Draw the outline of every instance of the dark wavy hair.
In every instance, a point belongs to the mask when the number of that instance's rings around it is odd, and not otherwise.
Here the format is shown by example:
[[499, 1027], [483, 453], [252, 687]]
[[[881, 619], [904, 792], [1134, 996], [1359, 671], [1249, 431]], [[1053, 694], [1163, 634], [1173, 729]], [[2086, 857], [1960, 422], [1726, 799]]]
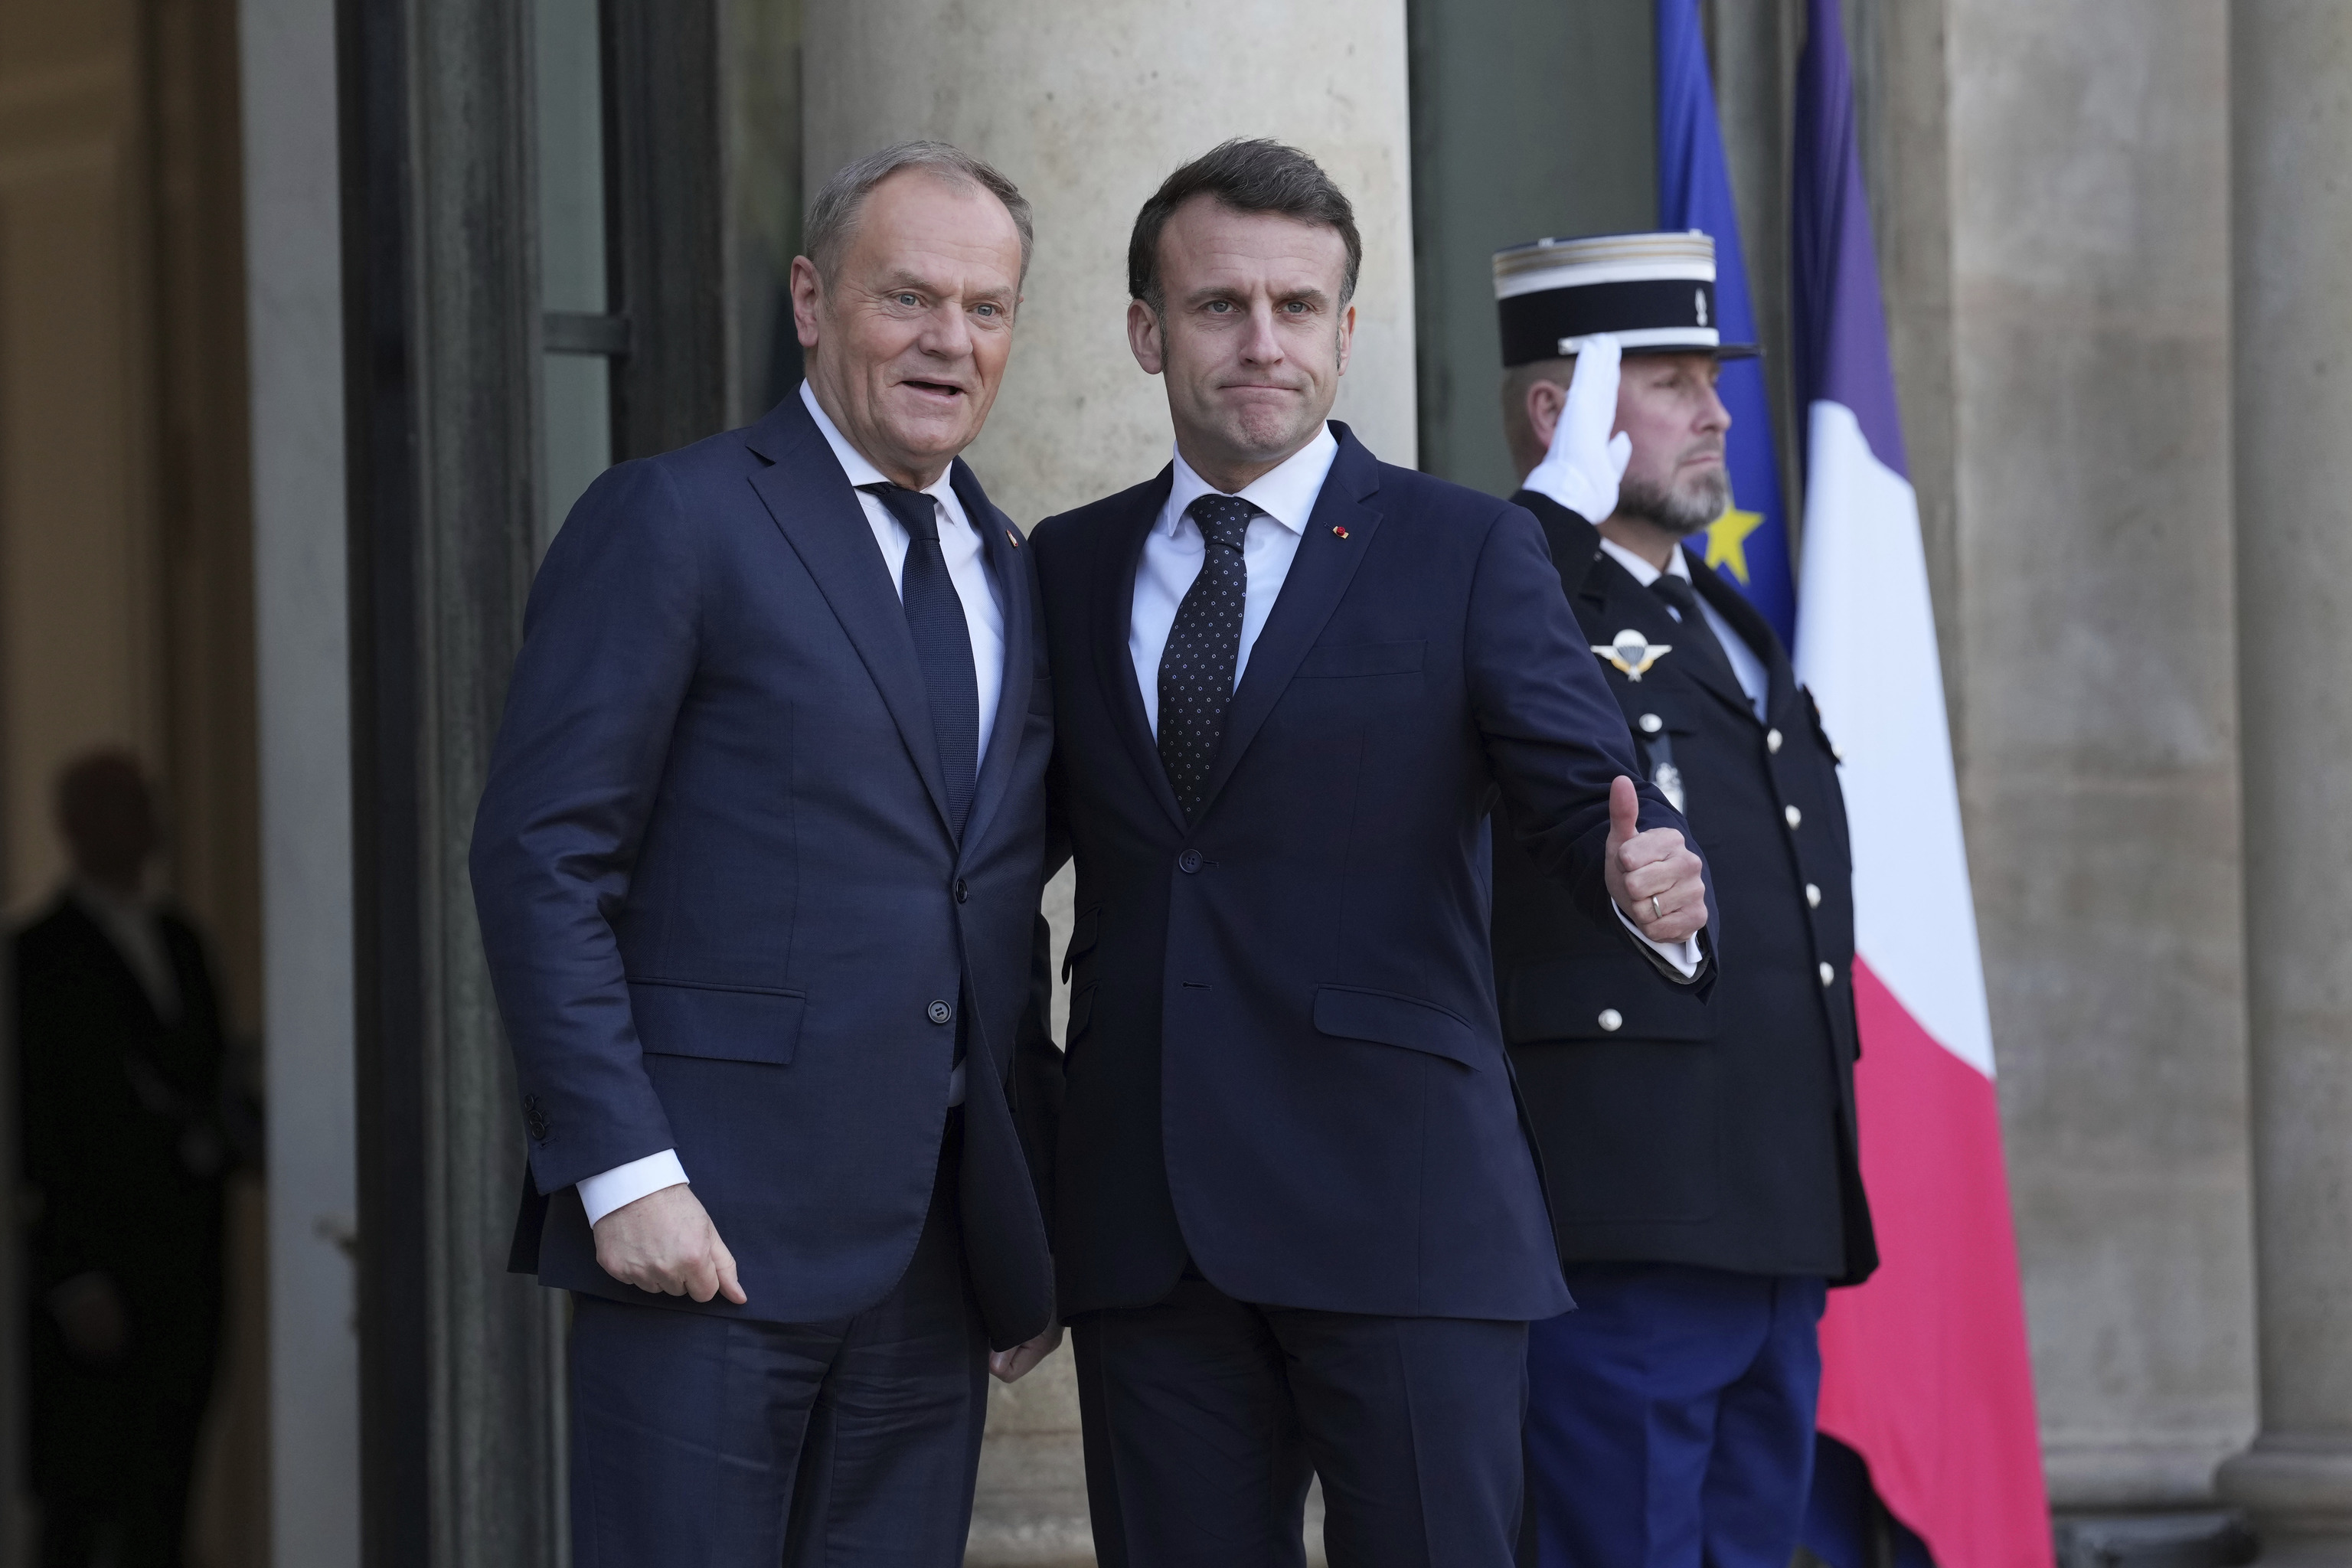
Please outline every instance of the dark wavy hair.
[[1353, 298], [1363, 250], [1349, 201], [1312, 157], [1295, 148], [1265, 139], [1234, 139], [1223, 143], [1172, 173], [1139, 211], [1128, 253], [1130, 295], [1146, 302], [1157, 315], [1165, 307], [1159, 270], [1158, 245], [1166, 224], [1175, 211], [1195, 196], [1206, 195], [1237, 213], [1275, 215], [1336, 230], [1345, 243], [1347, 264], [1339, 303]]

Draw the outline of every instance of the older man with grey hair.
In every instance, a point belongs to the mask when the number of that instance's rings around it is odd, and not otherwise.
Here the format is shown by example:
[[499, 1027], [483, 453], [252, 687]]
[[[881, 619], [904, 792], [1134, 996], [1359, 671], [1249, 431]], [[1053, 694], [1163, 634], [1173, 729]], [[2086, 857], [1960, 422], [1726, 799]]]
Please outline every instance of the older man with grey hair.
[[[1028, 205], [1003, 175], [950, 146], [914, 142], [838, 172], [815, 199], [792, 290], [808, 381], [758, 425], [607, 472], [577, 505], [540, 572], [473, 844], [473, 878], [490, 969], [514, 1051], [530, 1168], [515, 1263], [571, 1293], [574, 1560], [585, 1568], [825, 1563], [950, 1567], [962, 1560], [990, 1370], [1016, 1378], [1054, 1343], [1050, 1254], [1015, 1115], [1047, 1100], [1017, 1069], [1043, 867], [1051, 709], [1027, 551], [957, 456], [980, 432], [1006, 365], [1031, 240]], [[1034, 1081], [1055, 1081], [1050, 1045], [1035, 1040]]]

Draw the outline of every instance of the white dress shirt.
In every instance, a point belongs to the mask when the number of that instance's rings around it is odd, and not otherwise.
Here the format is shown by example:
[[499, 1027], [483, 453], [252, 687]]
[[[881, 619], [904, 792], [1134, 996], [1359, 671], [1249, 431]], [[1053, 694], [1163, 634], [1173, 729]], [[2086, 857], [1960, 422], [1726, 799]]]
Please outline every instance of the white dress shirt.
[[[1218, 492], [1190, 466], [1179, 449], [1174, 455], [1171, 490], [1145, 541], [1137, 574], [1129, 634], [1129, 653], [1151, 731], [1157, 736], [1159, 667], [1181, 602], [1198, 577], [1206, 549], [1203, 533], [1186, 510], [1199, 496]], [[1327, 423], [1314, 440], [1234, 495], [1256, 505], [1264, 515], [1251, 518], [1244, 538], [1245, 600], [1234, 679], [1237, 689], [1254, 646], [1278, 596], [1339, 448]], [[1619, 910], [1624, 926], [1688, 978], [1696, 975], [1700, 959], [1696, 937], [1668, 945], [1652, 942]]]
[[[961, 602], [971, 644], [978, 700], [977, 759], [985, 760], [1003, 689], [1005, 655], [1003, 608], [981, 538], [952, 489], [950, 472], [922, 491], [933, 499], [939, 513], [940, 552]], [[674, 1150], [666, 1150], [578, 1182], [578, 1190], [591, 1226], [609, 1213], [654, 1192], [689, 1181]], [[904, 565], [911, 539], [906, 528], [875, 494], [857, 489], [860, 506], [896, 588], [902, 595]], [[853, 487], [887, 482], [887, 477], [844, 437], [821, 406], [805, 379], [798, 395]], [[964, 1067], [959, 1062], [951, 1073], [948, 1104], [961, 1105], [966, 1092]]]
[[[1763, 661], [1704, 595], [1698, 598], [1700, 611], [1720, 644], [1737, 679], [1760, 721], [1765, 718], [1769, 697], [1769, 673]], [[1603, 536], [1600, 546], [1647, 588], [1664, 574], [1693, 581], [1686, 559], [1679, 547], [1673, 551], [1665, 573], [1624, 546]], [[1681, 613], [1668, 601], [1666, 612], [1679, 622]]]

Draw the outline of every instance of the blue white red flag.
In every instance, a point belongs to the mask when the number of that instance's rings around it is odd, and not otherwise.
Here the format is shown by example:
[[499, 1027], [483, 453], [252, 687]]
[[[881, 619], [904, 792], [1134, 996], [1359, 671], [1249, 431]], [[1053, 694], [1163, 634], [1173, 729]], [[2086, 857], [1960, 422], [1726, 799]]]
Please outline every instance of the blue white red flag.
[[[1717, 325], [1724, 343], [1753, 343], [1758, 341], [1737, 213], [1734, 205], [1696, 0], [1659, 0], [1655, 12], [1659, 168], [1659, 227], [1702, 230], [1715, 239]], [[1786, 518], [1761, 360], [1729, 360], [1723, 364], [1717, 391], [1733, 420], [1725, 452], [1733, 497], [1726, 510], [1707, 530], [1705, 558], [1756, 605], [1785, 643], [1794, 641], [1795, 608]]]
[[2053, 1550], [1993, 1074], [1994, 1060], [1916, 496], [1909, 482], [1856, 140], [1853, 85], [1837, 0], [1809, 0], [1809, 33], [1798, 75], [1793, 223], [1798, 389], [1807, 425], [1806, 493], [1796, 666], [1843, 752], [1843, 784], [1853, 845], [1858, 953], [1853, 978], [1864, 1048], [1856, 1078], [1863, 1173], [1873, 1208], [1883, 1262], [1866, 1285], [1833, 1293], [1822, 1324], [1822, 1430], [1860, 1453], [1887, 1509], [1923, 1538], [1940, 1568], [2050, 1568]]

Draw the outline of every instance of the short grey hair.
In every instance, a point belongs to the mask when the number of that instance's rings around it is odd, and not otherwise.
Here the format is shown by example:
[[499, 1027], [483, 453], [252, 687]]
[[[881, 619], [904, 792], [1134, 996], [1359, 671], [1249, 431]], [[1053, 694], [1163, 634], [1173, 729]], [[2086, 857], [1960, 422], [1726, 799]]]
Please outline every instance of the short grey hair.
[[803, 248], [822, 276], [829, 282], [855, 229], [866, 197], [885, 179], [904, 169], [919, 169], [945, 181], [975, 185], [998, 198], [1013, 220], [1022, 246], [1021, 281], [1024, 281], [1034, 242], [1032, 206], [1011, 180], [988, 163], [950, 144], [936, 141], [916, 140], [892, 145], [841, 167], [829, 177], [812, 202], [804, 226]]

